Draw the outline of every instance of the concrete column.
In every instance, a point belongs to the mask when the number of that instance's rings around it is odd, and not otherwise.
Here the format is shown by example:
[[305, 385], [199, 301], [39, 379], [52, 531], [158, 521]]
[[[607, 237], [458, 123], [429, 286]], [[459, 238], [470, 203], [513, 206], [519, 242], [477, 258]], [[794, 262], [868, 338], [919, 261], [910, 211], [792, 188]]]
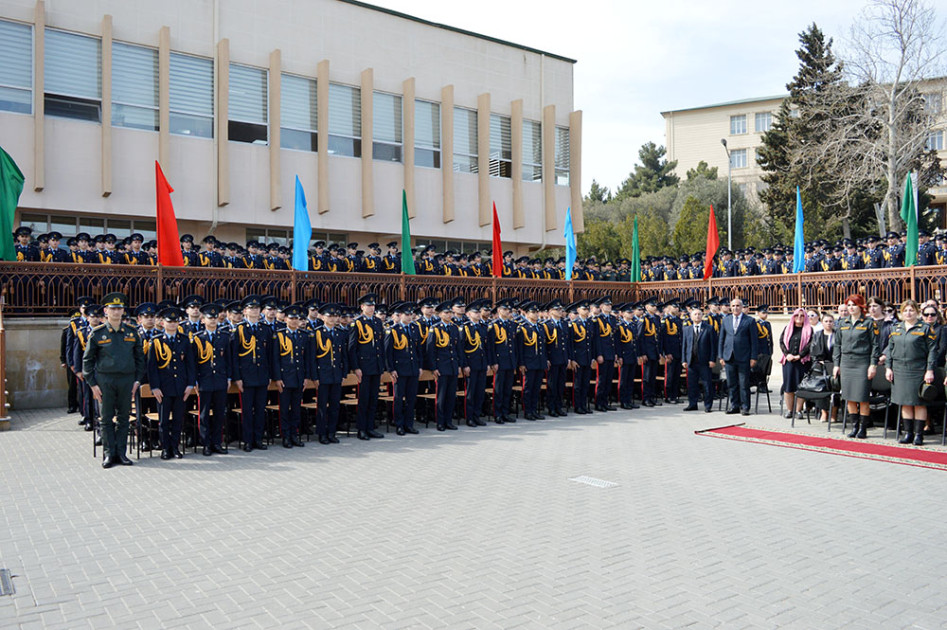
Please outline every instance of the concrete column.
[[362, 180], [361, 184], [362, 198], [362, 217], [366, 218], [374, 215], [373, 182], [373, 151], [372, 147], [373, 135], [373, 69], [367, 68], [361, 74], [361, 145], [361, 152]]
[[162, 26], [159, 32], [158, 67], [159, 115], [159, 162], [166, 174], [170, 165], [170, 30], [169, 26]]
[[409, 218], [416, 217], [415, 195], [415, 78], [410, 78], [403, 81], [402, 96], [403, 122], [403, 150], [404, 186]]
[[112, 15], [105, 15], [102, 20], [101, 33], [101, 174], [102, 197], [109, 197], [112, 191], [112, 126], [111, 122], [112, 114]]
[[518, 99], [511, 102], [511, 132], [512, 166], [513, 219], [513, 229], [525, 228], [525, 215], [523, 199], [523, 180], [522, 176], [523, 166], [523, 99]]
[[543, 108], [542, 129], [542, 169], [544, 193], [544, 212], [543, 229], [547, 231], [556, 228], [555, 182], [555, 105], [548, 105]]
[[33, 101], [34, 123], [34, 191], [39, 192], [45, 188], [45, 136], [44, 132], [45, 120], [44, 86], [45, 14], [45, 4], [43, 0], [38, 0], [35, 6], [34, 19], [34, 78]]
[[322, 214], [329, 211], [329, 158], [328, 149], [329, 127], [329, 60], [321, 60], [317, 66], [317, 187], [317, 213]]
[[229, 133], [228, 129], [229, 113], [229, 66], [230, 62], [229, 39], [223, 38], [217, 45], [217, 55], [215, 73], [218, 78], [216, 99], [217, 103], [216, 134], [217, 142], [217, 176], [218, 206], [228, 205], [230, 198], [229, 159]]
[[441, 94], [440, 119], [441, 129], [441, 159], [442, 183], [442, 223], [448, 223], [454, 220], [454, 175], [453, 168], [454, 132], [453, 118], [454, 112], [454, 88], [452, 84], [442, 87]]
[[574, 232], [579, 233], [584, 232], [584, 215], [582, 202], [581, 169], [582, 110], [571, 112], [569, 117], [570, 125], [570, 192], [573, 224]]
[[270, 201], [270, 208], [275, 211], [281, 207], [280, 155], [281, 81], [281, 53], [279, 48], [271, 52], [269, 62], [268, 90], [269, 108], [268, 122], [269, 130]]
[[490, 126], [490, 93], [485, 93], [478, 96], [477, 114], [478, 126], [478, 185], [479, 207], [479, 226], [484, 227], [492, 222], [492, 211], [489, 176]]

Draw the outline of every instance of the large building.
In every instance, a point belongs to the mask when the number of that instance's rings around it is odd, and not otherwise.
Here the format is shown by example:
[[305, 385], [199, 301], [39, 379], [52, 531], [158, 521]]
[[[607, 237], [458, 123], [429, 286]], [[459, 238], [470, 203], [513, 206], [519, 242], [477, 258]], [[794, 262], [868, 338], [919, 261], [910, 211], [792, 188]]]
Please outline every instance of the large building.
[[504, 244], [521, 253], [563, 243], [562, 226], [569, 205], [581, 231], [581, 111], [573, 111], [573, 59], [349, 0], [266, 1], [241, 0], [0, 0], [0, 145], [15, 159], [27, 178], [16, 219], [40, 231], [141, 233], [155, 237], [155, 160], [171, 183], [180, 232], [240, 242], [251, 239], [284, 242], [292, 236], [295, 176], [305, 188], [315, 240], [382, 242], [402, 233], [402, 190], [406, 194], [414, 241], [469, 251], [490, 246], [494, 202], [499, 215]]
[[[726, 177], [728, 172], [728, 159], [734, 185], [750, 198], [756, 198], [765, 184], [761, 178], [764, 172], [758, 165], [757, 152], [762, 143], [762, 134], [770, 128], [786, 95], [776, 95], [662, 112], [666, 127], [667, 160], [677, 160], [676, 174], [683, 178], [689, 169], [696, 168], [700, 161], [717, 168], [719, 176]], [[938, 122], [928, 139], [928, 146], [937, 150], [942, 163], [947, 165], [947, 146], [944, 139], [947, 134], [947, 114], [943, 108], [945, 81], [939, 80], [925, 84], [925, 96], [928, 106], [938, 115]], [[930, 206], [939, 212], [939, 225], [947, 228], [947, 180], [940, 185], [928, 191], [934, 198]]]

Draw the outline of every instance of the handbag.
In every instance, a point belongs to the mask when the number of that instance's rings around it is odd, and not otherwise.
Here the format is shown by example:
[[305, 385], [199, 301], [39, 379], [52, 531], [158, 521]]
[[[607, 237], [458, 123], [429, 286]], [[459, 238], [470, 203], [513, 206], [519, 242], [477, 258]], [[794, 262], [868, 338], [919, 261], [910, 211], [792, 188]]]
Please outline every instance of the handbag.
[[830, 385], [828, 376], [822, 373], [816, 373], [812, 371], [804, 377], [796, 389], [802, 391], [816, 393], [821, 393], [829, 391]]

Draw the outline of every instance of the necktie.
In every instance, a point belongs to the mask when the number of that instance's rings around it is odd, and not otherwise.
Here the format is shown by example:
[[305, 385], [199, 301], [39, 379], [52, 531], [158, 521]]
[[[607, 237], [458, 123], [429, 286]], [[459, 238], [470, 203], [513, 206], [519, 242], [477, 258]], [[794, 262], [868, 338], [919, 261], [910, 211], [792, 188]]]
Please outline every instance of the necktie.
[[734, 318], [734, 333], [736, 333], [739, 327], [740, 320], [740, 316], [738, 316]]

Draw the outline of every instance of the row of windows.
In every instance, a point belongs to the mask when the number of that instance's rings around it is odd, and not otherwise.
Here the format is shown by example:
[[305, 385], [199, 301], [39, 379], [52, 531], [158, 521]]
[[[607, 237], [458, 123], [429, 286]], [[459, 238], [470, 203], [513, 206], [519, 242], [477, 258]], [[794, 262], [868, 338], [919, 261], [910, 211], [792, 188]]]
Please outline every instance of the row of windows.
[[[730, 116], [730, 135], [740, 135], [748, 133], [747, 123], [748, 123], [746, 114]], [[765, 132], [770, 130], [772, 123], [772, 114], [768, 112], [755, 113], [755, 132], [760, 133]]]
[[[277, 243], [281, 245], [289, 246], [292, 241], [292, 230], [273, 228], [251, 228], [246, 230], [246, 241], [253, 240], [266, 243]], [[344, 233], [336, 233], [313, 231], [310, 241], [310, 244], [317, 241], [323, 241], [327, 243], [348, 243], [348, 234]]]
[[[101, 123], [101, 39], [52, 29], [45, 30], [45, 61], [44, 100], [46, 114]], [[112, 125], [152, 131], [158, 131], [158, 57], [156, 49], [114, 41], [112, 49]], [[213, 60], [174, 52], [170, 53], [170, 133], [213, 138]], [[231, 62], [229, 69], [228, 137], [232, 141], [268, 145], [268, 70]], [[31, 114], [32, 86], [32, 26], [0, 20], [0, 110]], [[280, 76], [280, 146], [289, 149], [316, 151], [318, 142], [316, 80], [282, 72]], [[356, 157], [362, 156], [361, 91], [358, 87], [329, 83], [329, 154]], [[403, 162], [403, 108], [401, 96], [377, 91], [373, 92], [372, 158], [380, 161]], [[441, 168], [440, 104], [419, 99], [415, 100], [415, 165]], [[454, 111], [455, 145], [452, 166], [456, 172], [478, 173], [477, 111], [456, 106]], [[512, 178], [512, 136], [510, 116], [490, 114], [490, 176]], [[523, 180], [542, 181], [542, 146], [541, 123], [525, 119], [522, 134]], [[555, 178], [557, 184], [569, 184], [569, 128], [555, 127]]]
[[35, 233], [46, 233], [52, 231], [58, 231], [66, 238], [85, 232], [94, 235], [105, 233], [112, 233], [123, 238], [132, 233], [141, 233], [146, 241], [156, 239], [156, 224], [155, 220], [82, 217], [23, 213], [19, 225], [29, 226]]

